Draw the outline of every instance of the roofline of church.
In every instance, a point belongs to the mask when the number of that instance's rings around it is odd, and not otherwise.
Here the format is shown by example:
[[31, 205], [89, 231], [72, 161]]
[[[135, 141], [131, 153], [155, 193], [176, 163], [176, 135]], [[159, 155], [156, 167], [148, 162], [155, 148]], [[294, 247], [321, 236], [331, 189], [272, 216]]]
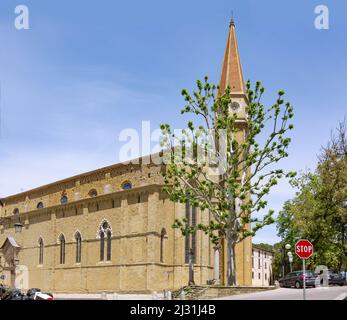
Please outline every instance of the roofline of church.
[[74, 180], [78, 180], [86, 176], [98, 173], [105, 171], [105, 172], [122, 167], [129, 166], [135, 166], [142, 165], [142, 159], [149, 158], [149, 162], [147, 160], [146, 164], [150, 165], [154, 164], [150, 160], [154, 156], [161, 155], [161, 152], [147, 155], [132, 159], [127, 161], [129, 163], [124, 163], [122, 162], [107, 166], [97, 169], [89, 171], [79, 174], [63, 179], [56, 181], [25, 191], [15, 194], [0, 198], [0, 205], [3, 206], [5, 205], [6, 201], [10, 200], [16, 197], [25, 196], [35, 192], [49, 188], [53, 186], [73, 181]]

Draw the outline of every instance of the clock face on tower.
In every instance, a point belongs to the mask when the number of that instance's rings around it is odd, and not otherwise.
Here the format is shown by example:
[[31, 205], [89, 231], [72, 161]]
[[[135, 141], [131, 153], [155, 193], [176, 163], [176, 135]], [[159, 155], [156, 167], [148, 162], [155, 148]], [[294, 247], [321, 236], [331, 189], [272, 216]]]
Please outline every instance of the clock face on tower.
[[240, 104], [237, 102], [232, 102], [230, 106], [231, 106], [231, 110], [235, 112], [237, 112], [240, 108]]

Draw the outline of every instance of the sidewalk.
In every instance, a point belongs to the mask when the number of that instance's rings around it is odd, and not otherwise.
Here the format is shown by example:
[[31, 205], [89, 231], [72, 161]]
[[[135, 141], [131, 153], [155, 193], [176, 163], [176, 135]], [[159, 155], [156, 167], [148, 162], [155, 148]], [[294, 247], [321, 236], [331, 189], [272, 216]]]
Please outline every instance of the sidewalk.
[[162, 293], [158, 294], [155, 296], [151, 294], [131, 294], [103, 293], [99, 293], [95, 294], [53, 294], [55, 300], [161, 300], [163, 299], [163, 295]]

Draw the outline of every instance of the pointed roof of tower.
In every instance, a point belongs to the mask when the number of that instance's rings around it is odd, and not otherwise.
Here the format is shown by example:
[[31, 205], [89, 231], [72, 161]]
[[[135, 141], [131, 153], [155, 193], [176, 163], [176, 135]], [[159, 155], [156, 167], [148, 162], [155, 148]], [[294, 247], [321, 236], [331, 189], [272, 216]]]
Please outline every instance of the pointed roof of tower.
[[232, 19], [229, 26], [229, 31], [225, 53], [224, 58], [221, 75], [220, 82], [219, 84], [220, 88], [219, 92], [223, 94], [228, 85], [230, 86], [232, 94], [243, 95], [246, 93], [243, 74], [240, 59], [235, 28], [235, 24], [233, 19]]

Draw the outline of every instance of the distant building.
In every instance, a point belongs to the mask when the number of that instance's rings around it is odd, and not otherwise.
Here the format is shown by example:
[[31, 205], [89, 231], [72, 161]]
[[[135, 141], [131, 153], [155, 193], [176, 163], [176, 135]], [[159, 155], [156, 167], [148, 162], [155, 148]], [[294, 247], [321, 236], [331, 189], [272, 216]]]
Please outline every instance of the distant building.
[[273, 275], [272, 264], [274, 256], [274, 251], [266, 249], [258, 245], [254, 244], [252, 246], [252, 286], [268, 286], [273, 285]]

